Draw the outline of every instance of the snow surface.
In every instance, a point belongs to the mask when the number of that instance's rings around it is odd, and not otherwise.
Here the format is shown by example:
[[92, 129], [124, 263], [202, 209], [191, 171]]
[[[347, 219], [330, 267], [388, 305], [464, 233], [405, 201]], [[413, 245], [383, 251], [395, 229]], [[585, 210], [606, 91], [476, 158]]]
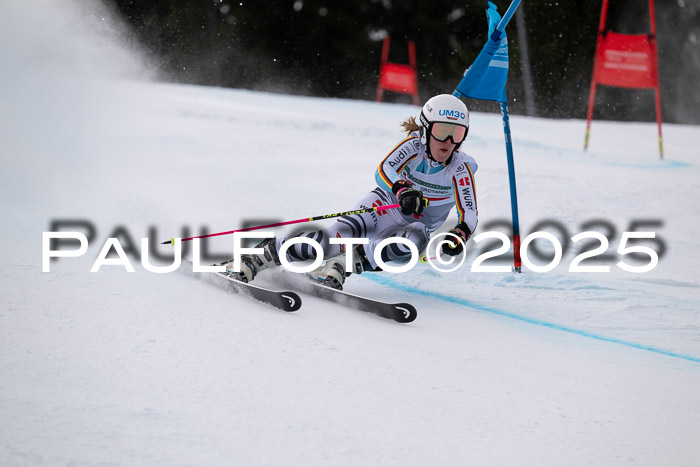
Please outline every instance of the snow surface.
[[[593, 122], [590, 154], [581, 153], [584, 122], [512, 117], [523, 234], [541, 219], [557, 219], [574, 235], [590, 219], [606, 218], [622, 231], [633, 218], [659, 219], [667, 250], [654, 270], [643, 274], [624, 273], [610, 259], [611, 273], [568, 273], [573, 251], [565, 256], [559, 268], [547, 273], [470, 273], [477, 245], [457, 273], [439, 273], [421, 264], [406, 274], [362, 275], [348, 279], [347, 290], [393, 301], [410, 301], [420, 310], [418, 320], [405, 326], [305, 295], [299, 312], [284, 313], [177, 273], [160, 275], [146, 272], [134, 257], [134, 274], [119, 266], [103, 266], [97, 274], [88, 272], [109, 234], [122, 225], [136, 242], [156, 226], [155, 242], [180, 234], [182, 226], [227, 231], [250, 219], [294, 219], [345, 210], [373, 187], [373, 168], [400, 137], [398, 122], [419, 109], [411, 106], [289, 96], [189, 86], [103, 81], [65, 101], [57, 95], [38, 109], [33, 127], [3, 136], [1, 282], [3, 307], [0, 318], [0, 465], [594, 465], [696, 465], [700, 455], [700, 340], [698, 248], [693, 239], [698, 223], [697, 202], [700, 173], [696, 159], [700, 135], [697, 127], [664, 125], [667, 159], [658, 161], [653, 125]], [[476, 175], [481, 225], [510, 216], [505, 158], [499, 115], [474, 113], [466, 148], [481, 164]], [[98, 231], [85, 257], [54, 260], [49, 273], [41, 273], [41, 234], [56, 219], [87, 219]], [[213, 240], [209, 249], [224, 256], [232, 250], [230, 236]]]
[[[178, 273], [160, 275], [145, 271], [134, 257], [134, 274], [119, 266], [103, 266], [97, 274], [88, 272], [108, 236], [127, 233], [137, 251], [142, 236], [157, 242], [188, 232], [232, 230], [247, 221], [287, 220], [346, 210], [374, 186], [374, 168], [401, 138], [399, 122], [419, 109], [406, 105], [286, 96], [246, 91], [130, 81], [90, 71], [100, 59], [126, 60], [118, 69], [139, 69], [122, 47], [80, 36], [69, 42], [51, 36], [49, 25], [75, 25], [58, 14], [64, 3], [54, 0], [33, 11], [5, 10], [1, 53], [8, 72], [2, 76], [0, 116], [0, 234], [0, 466], [105, 465], [349, 465], [413, 466], [436, 465], [697, 465], [700, 461], [700, 250], [697, 245], [700, 127], [664, 124], [665, 160], [658, 160], [655, 125], [593, 121], [589, 153], [581, 151], [586, 122], [512, 117], [522, 235], [544, 229], [564, 238], [555, 228], [537, 226], [548, 219], [563, 225], [569, 237], [593, 227], [611, 237], [607, 260], [583, 265], [610, 265], [610, 273], [571, 273], [568, 269], [579, 248], [568, 247], [559, 267], [547, 273], [471, 273], [470, 266], [485, 247], [472, 240], [465, 264], [455, 273], [439, 273], [421, 264], [406, 274], [364, 274], [347, 280], [348, 291], [391, 301], [409, 301], [418, 308], [418, 320], [403, 325], [305, 295], [299, 312], [285, 313]], [[501, 119], [498, 114], [474, 113], [466, 150], [480, 162], [476, 173], [481, 232], [511, 217]], [[96, 227], [96, 235], [84, 257], [54, 260], [48, 273], [42, 272], [42, 235], [55, 220], [83, 219]], [[639, 219], [649, 221], [666, 248], [655, 270], [640, 275], [617, 268], [620, 234]], [[220, 257], [231, 255], [231, 237], [218, 237], [207, 246]], [[274, 273], [264, 272], [259, 283], [274, 286]], [[54, 56], [58, 65], [35, 70]], [[46, 34], [30, 34], [29, 20]], [[75, 60], [68, 69], [60, 57]]]

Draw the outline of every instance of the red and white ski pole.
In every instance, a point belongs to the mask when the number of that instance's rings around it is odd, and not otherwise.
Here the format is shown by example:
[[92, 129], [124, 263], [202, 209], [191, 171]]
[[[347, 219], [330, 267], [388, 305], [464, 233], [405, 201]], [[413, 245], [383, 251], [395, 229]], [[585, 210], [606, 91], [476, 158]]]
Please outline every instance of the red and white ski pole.
[[[181, 239], [182, 242], [196, 239], [228, 235], [237, 232], [242, 232], [282, 226], [334, 218], [369, 212], [381, 211], [390, 209], [399, 208], [400, 204], [392, 204], [390, 205], [374, 207], [323, 215], [276, 223], [267, 225], [257, 226], [234, 230], [186, 238]], [[175, 244], [174, 237], [169, 240], [161, 243], [162, 244]]]

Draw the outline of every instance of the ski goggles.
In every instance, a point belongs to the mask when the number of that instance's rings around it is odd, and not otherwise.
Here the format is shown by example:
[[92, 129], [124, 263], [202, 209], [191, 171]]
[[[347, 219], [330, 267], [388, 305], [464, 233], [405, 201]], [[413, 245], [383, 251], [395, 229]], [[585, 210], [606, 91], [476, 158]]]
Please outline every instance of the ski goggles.
[[436, 122], [431, 125], [430, 132], [431, 136], [438, 141], [445, 142], [449, 137], [454, 144], [460, 144], [466, 138], [467, 132], [467, 127], [450, 123]]

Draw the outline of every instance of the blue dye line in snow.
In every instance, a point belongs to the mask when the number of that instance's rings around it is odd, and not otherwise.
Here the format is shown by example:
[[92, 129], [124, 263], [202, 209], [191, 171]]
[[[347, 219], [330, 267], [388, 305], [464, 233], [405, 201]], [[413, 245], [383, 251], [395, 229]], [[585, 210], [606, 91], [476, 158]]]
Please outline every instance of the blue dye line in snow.
[[693, 164], [681, 161], [668, 159], [656, 159], [650, 162], [640, 162], [609, 159], [604, 155], [591, 152], [584, 156], [580, 150], [574, 150], [563, 148], [558, 148], [532, 141], [518, 141], [519, 146], [526, 146], [530, 149], [536, 150], [539, 154], [550, 155], [559, 158], [565, 157], [569, 160], [576, 161], [587, 165], [596, 164], [600, 165], [624, 168], [645, 169], [657, 170], [660, 169], [683, 169], [693, 167]]
[[660, 163], [645, 163], [623, 162], [605, 161], [601, 163], [604, 165], [626, 168], [653, 169], [653, 170], [662, 169], [688, 168], [693, 166], [691, 164], [679, 161], [665, 160]]
[[648, 351], [663, 355], [681, 359], [693, 362], [700, 363], [700, 357], [695, 357], [666, 350], [642, 344], [631, 342], [596, 334], [588, 331], [569, 327], [533, 318], [523, 316], [495, 308], [472, 302], [466, 299], [428, 291], [415, 288], [398, 282], [384, 275], [374, 274], [367, 274], [362, 276], [375, 282], [401, 291], [436, 299], [504, 317], [577, 335], [602, 341]]

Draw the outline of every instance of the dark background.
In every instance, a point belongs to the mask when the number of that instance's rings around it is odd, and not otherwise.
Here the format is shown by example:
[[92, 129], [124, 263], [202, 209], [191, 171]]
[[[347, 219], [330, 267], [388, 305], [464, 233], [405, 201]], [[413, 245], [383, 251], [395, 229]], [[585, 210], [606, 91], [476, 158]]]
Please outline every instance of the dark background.
[[[135, 39], [157, 65], [162, 79], [175, 82], [243, 88], [293, 94], [375, 100], [382, 36], [389, 33], [392, 41], [390, 61], [408, 63], [407, 40], [416, 42], [421, 101], [437, 93], [452, 93], [467, 66], [476, 58], [486, 39], [486, 22], [483, 1], [397, 0], [332, 1], [328, 0], [111, 0], [130, 25]], [[524, 0], [521, 5], [531, 66], [534, 115], [555, 118], [585, 118], [602, 0], [570, 0], [548, 1]], [[663, 121], [700, 124], [700, 0], [659, 0], [655, 1], [659, 54]], [[653, 91], [598, 87], [594, 119], [649, 121], [655, 120]], [[622, 33], [636, 34], [649, 32], [648, 0], [610, 0], [607, 29]], [[512, 114], [527, 114], [517, 18], [508, 24], [510, 67], [507, 90]], [[470, 100], [467, 105], [473, 110], [498, 111], [498, 105]], [[385, 93], [385, 101], [411, 103], [410, 96]], [[502, 15], [511, 1], [497, 0]]]

